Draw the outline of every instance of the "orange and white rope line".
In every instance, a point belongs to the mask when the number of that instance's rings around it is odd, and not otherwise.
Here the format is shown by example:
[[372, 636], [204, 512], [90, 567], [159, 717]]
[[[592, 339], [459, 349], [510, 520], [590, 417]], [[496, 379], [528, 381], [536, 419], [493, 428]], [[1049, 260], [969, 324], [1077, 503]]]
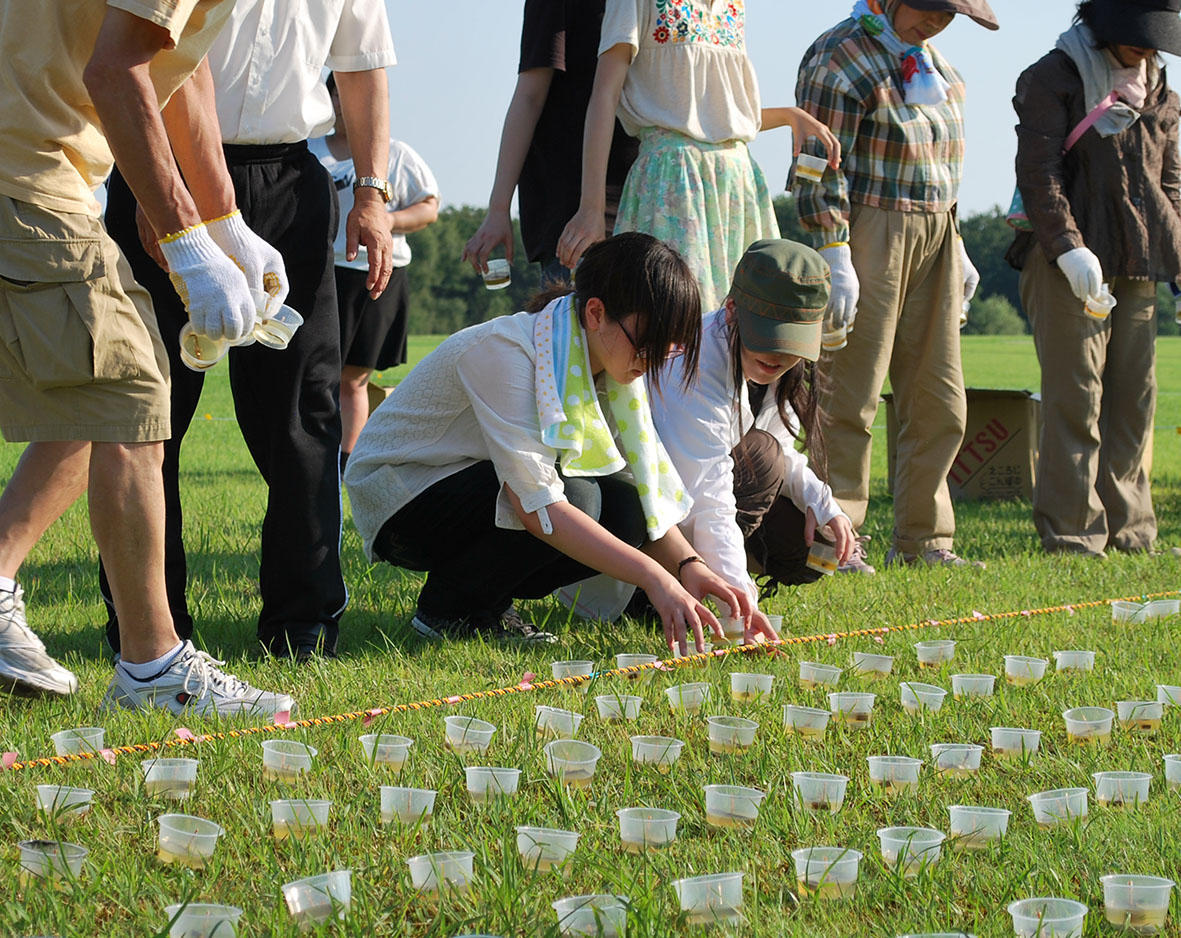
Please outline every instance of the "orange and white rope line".
[[719, 660], [733, 654], [765, 654], [773, 656], [783, 654], [786, 647], [824, 642], [833, 644], [842, 639], [882, 636], [892, 633], [1061, 613], [1102, 606], [1121, 601], [1144, 601], [1181, 594], [1181, 589], [1113, 599], [1095, 600], [989, 614], [975, 612], [971, 615], [938, 620], [929, 619], [903, 625], [886, 626], [804, 636], [786, 636], [776, 643], [742, 645], [658, 661], [653, 663], [601, 670], [589, 675], [567, 677], [412, 702], [292, 721], [279, 722], [199, 735], [185, 729], [175, 729], [175, 738], [103, 749], [98, 752], [85, 752], [20, 761], [7, 752], [3, 767], [15, 771], [101, 759], [113, 764], [117, 756], [150, 753], [207, 742], [359, 721], [364, 727], [380, 716], [445, 707], [470, 701], [574, 686], [593, 679], [633, 675], [645, 670], [666, 670]]

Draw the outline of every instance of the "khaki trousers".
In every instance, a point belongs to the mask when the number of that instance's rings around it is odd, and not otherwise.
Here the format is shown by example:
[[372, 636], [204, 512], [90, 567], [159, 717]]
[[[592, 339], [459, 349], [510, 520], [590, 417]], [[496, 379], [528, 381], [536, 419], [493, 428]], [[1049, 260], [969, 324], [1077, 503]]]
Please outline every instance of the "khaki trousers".
[[860, 281], [860, 297], [854, 331], [850, 332], [846, 349], [821, 355], [823, 424], [829, 453], [829, 484], [856, 528], [863, 526], [868, 506], [872, 433], [881, 391], [888, 374], [893, 388], [899, 424], [894, 492], [894, 547], [908, 554], [952, 547], [955, 523], [946, 477], [962, 442], [967, 413], [960, 356], [959, 319], [963, 298], [962, 264], [953, 215], [896, 212], [855, 205], [852, 210], [850, 243], [853, 262]]
[[1021, 301], [1032, 325], [1041, 372], [1043, 426], [1033, 503], [1035, 524], [1045, 549], [1095, 553], [1110, 547], [1126, 551], [1150, 549], [1157, 532], [1146, 461], [1154, 420], [1156, 389], [1154, 370], [1156, 284], [1147, 281], [1116, 278], [1110, 286], [1118, 302], [1108, 319], [1099, 321], [1087, 316], [1082, 303], [1073, 295], [1063, 274], [1037, 247], [1031, 250], [1020, 278]]

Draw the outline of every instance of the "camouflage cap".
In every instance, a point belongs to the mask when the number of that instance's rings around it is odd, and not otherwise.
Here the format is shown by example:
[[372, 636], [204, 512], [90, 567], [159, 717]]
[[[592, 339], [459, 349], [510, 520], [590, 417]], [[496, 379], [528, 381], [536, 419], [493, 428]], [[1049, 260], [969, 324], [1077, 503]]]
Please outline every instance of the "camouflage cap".
[[747, 250], [737, 265], [729, 294], [735, 305], [741, 343], [753, 352], [791, 354], [813, 362], [819, 357], [823, 319], [830, 293], [830, 273], [828, 265], [814, 249], [798, 243], [780, 239], [768, 239], [755, 242]]

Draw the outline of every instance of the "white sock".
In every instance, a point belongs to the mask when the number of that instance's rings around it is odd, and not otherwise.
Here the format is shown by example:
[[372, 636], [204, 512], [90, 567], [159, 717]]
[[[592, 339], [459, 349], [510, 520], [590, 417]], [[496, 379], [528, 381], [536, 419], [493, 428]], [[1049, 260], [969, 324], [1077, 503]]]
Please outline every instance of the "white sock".
[[131, 663], [121, 658], [118, 666], [134, 679], [140, 682], [144, 682], [155, 677], [167, 669], [175, 658], [183, 650], [184, 642], [178, 642], [172, 649], [159, 658], [143, 663]]
[[0, 590], [11, 592], [15, 592], [17, 584], [14, 578], [0, 576]]

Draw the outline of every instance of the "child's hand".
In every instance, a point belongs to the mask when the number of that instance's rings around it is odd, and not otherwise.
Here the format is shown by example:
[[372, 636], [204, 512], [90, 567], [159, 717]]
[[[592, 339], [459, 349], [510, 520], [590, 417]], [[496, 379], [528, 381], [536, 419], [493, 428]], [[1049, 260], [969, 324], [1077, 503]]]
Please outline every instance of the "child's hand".
[[827, 153], [829, 166], [835, 170], [839, 168], [841, 157], [841, 143], [827, 126], [805, 111], [797, 107], [786, 108], [788, 113], [786, 122], [792, 128], [793, 142], [793, 156], [798, 156], [806, 139], [813, 136], [820, 141]]
[[557, 256], [562, 265], [571, 269], [575, 268], [583, 253], [591, 246], [607, 237], [603, 210], [589, 210], [580, 208], [574, 217], [568, 222], [561, 235], [558, 242]]

